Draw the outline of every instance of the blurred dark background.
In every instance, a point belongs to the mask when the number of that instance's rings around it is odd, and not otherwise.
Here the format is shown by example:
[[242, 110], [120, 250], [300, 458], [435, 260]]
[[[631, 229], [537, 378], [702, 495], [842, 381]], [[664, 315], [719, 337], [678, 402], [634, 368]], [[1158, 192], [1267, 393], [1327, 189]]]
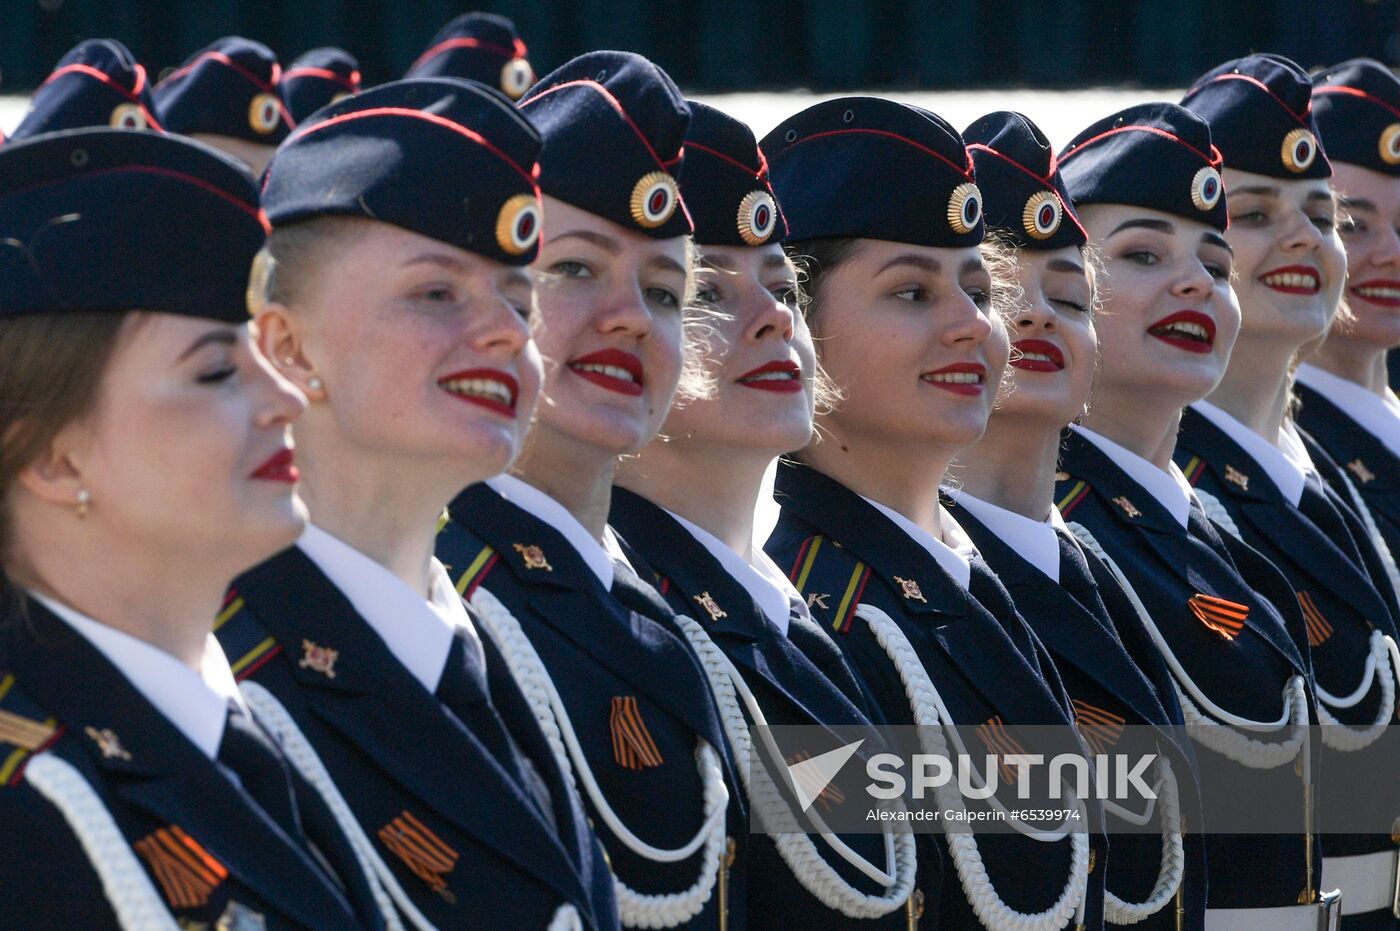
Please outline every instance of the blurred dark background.
[[472, 4], [450, 0], [0, 0], [0, 93], [24, 93], [42, 81], [61, 54], [85, 37], [108, 36], [123, 40], [156, 76], [221, 35], [240, 34], [268, 43], [286, 62], [310, 47], [338, 44], [359, 56], [366, 85], [399, 77], [445, 21], [473, 7], [503, 13], [515, 19], [539, 75], [578, 53], [595, 48], [631, 49], [655, 59], [687, 90], [938, 88], [1029, 85], [1043, 87], [1101, 85], [1182, 86], [1220, 61], [1253, 51], [1278, 51], [1311, 68], [1359, 55], [1400, 62], [1400, 0], [752, 0], [657, 0], [640, 4], [615, 0], [545, 0]]

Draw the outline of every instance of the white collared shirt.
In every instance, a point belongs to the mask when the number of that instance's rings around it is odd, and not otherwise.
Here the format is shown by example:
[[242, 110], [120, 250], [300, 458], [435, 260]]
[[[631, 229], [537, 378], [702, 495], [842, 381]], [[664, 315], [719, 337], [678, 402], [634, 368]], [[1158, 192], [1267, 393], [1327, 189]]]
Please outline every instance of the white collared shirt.
[[1178, 466], [1173, 461], [1165, 471], [1137, 454], [1102, 435], [1076, 424], [1073, 429], [1098, 448], [1164, 507], [1183, 528], [1188, 527], [1191, 503], [1195, 500], [1193, 489]]
[[1034, 520], [976, 497], [962, 490], [944, 488], [957, 505], [966, 509], [1000, 539], [1012, 547], [1023, 558], [1053, 581], [1058, 582], [1060, 577], [1060, 552], [1057, 531], [1068, 532], [1058, 510], [1051, 504], [1048, 518], [1042, 522]]
[[474, 644], [483, 670], [486, 666], [480, 640], [462, 601], [442, 564], [434, 557], [430, 569], [430, 594], [426, 598], [382, 565], [314, 524], [309, 524], [296, 545], [316, 564], [387, 645], [390, 651], [430, 693], [435, 692], [443, 674], [456, 629], [463, 629], [469, 644]]
[[676, 513], [666, 511], [679, 523], [713, 556], [718, 560], [725, 571], [738, 582], [758, 605], [767, 621], [783, 635], [787, 635], [790, 619], [791, 598], [801, 601], [801, 597], [782, 572], [756, 543], [753, 547], [753, 562], [746, 561], [713, 534]]
[[209, 759], [217, 758], [231, 701], [246, 713], [246, 707], [225, 654], [212, 632], [207, 636], [199, 672], [194, 670], [160, 648], [100, 622], [46, 596], [31, 592], [30, 596], [54, 613], [107, 658], [132, 685]]
[[1298, 368], [1297, 380], [1320, 394], [1343, 411], [1360, 426], [1385, 445], [1393, 455], [1400, 457], [1400, 397], [1387, 387], [1384, 398], [1362, 386], [1315, 366], [1304, 364]]
[[969, 589], [971, 577], [970, 559], [978, 555], [977, 550], [955, 519], [945, 511], [941, 514], [941, 524], [944, 536], [955, 541], [956, 545], [952, 546], [935, 537], [906, 517], [883, 504], [861, 496], [870, 504], [894, 522], [915, 542], [928, 552], [939, 564], [965, 590]]
[[1296, 507], [1300, 504], [1309, 473], [1314, 471], [1311, 460], [1296, 433], [1282, 429], [1277, 441], [1272, 443], [1217, 406], [1205, 401], [1200, 401], [1190, 406], [1216, 425], [1241, 447], [1268, 476], [1286, 500]]
[[607, 590], [611, 590], [614, 577], [613, 561], [616, 560], [632, 568], [610, 526], [605, 526], [602, 540], [595, 539], [565, 506], [549, 495], [515, 476], [501, 474], [484, 482], [503, 498], [521, 508], [562, 534]]

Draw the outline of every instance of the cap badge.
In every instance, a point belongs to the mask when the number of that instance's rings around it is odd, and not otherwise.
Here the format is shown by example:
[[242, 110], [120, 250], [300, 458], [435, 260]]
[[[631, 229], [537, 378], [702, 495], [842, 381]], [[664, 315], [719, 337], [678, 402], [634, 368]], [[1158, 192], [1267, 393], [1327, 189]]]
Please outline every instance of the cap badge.
[[131, 755], [122, 745], [117, 735], [112, 730], [105, 728], [99, 730], [89, 725], [85, 730], [85, 734], [97, 743], [99, 749], [105, 759], [117, 758], [127, 762], [132, 759]]
[[900, 585], [903, 597], [909, 600], [915, 600], [927, 604], [927, 600], [923, 595], [917, 581], [912, 579], [905, 579], [894, 575], [893, 580]]
[[322, 674], [329, 679], [334, 679], [336, 675], [334, 667], [339, 655], [337, 650], [321, 646], [312, 641], [303, 639], [302, 643], [304, 654], [299, 663], [299, 668], [309, 668], [314, 671]]
[[538, 240], [541, 226], [538, 201], [533, 195], [521, 193], [511, 197], [501, 206], [496, 225], [496, 239], [502, 250], [511, 255], [521, 255], [533, 248]]
[[1317, 153], [1316, 139], [1309, 130], [1299, 127], [1288, 133], [1284, 138], [1282, 146], [1282, 159], [1285, 166], [1291, 172], [1300, 173], [1306, 170], [1314, 161]]
[[539, 569], [552, 572], [552, 568], [541, 548], [536, 545], [524, 545], [517, 543], [512, 546], [521, 555], [525, 568], [530, 570]]
[[1393, 165], [1400, 164], [1400, 123], [1392, 123], [1383, 130], [1379, 138], [1379, 153], [1383, 162]]
[[982, 201], [979, 189], [974, 183], [965, 182], [955, 187], [949, 199], [947, 214], [949, 223], [954, 232], [959, 235], [970, 233], [978, 226], [982, 216]]
[[707, 590], [692, 599], [707, 612], [712, 622], [717, 621], [722, 618], [727, 617], [727, 613], [720, 607]]
[[1358, 457], [1346, 465], [1347, 470], [1351, 471], [1363, 485], [1371, 483], [1376, 477]]
[[518, 100], [535, 83], [535, 74], [532, 67], [526, 59], [520, 58], [511, 58], [502, 68], [500, 74], [500, 85], [503, 92], [513, 100]]
[[1214, 208], [1219, 201], [1223, 190], [1223, 185], [1218, 171], [1212, 167], [1207, 166], [1198, 170], [1193, 177], [1191, 185], [1191, 199], [1194, 206], [1203, 211], [1208, 211]]
[[266, 135], [273, 133], [277, 128], [281, 118], [279, 101], [274, 95], [267, 93], [260, 93], [251, 100], [249, 107], [248, 116], [250, 126], [257, 134]]
[[1062, 219], [1062, 208], [1058, 199], [1054, 193], [1048, 190], [1042, 190], [1031, 196], [1027, 201], [1023, 212], [1022, 221], [1026, 233], [1034, 239], [1045, 240], [1053, 236], [1060, 226]]
[[679, 198], [677, 183], [672, 176], [662, 170], [645, 174], [636, 184], [632, 192], [630, 206], [631, 214], [635, 221], [644, 228], [653, 229], [661, 226], [669, 220], [676, 208]]
[[123, 103], [114, 108], [109, 119], [109, 124], [112, 128], [123, 129], [146, 129], [149, 125], [141, 107], [132, 103]]
[[1120, 496], [1112, 499], [1112, 502], [1120, 507], [1128, 518], [1133, 518], [1141, 517], [1141, 513], [1126, 496]]
[[1224, 476], [1225, 480], [1236, 485], [1242, 490], [1248, 491], [1249, 477], [1232, 466], [1226, 464]]
[[773, 199], [766, 191], [756, 190], [746, 195], [742, 200], [739, 207], [737, 221], [739, 233], [744, 242], [751, 246], [762, 246], [772, 234], [776, 225], [776, 210]]

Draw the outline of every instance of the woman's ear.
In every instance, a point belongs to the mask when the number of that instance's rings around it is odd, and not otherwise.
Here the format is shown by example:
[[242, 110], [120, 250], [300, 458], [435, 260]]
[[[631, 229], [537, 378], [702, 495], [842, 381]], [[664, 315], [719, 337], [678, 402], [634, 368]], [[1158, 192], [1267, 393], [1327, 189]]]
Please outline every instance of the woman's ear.
[[305, 354], [302, 343], [300, 322], [294, 319], [287, 307], [281, 303], [269, 301], [262, 305], [254, 321], [254, 328], [259, 348], [279, 373], [294, 384], [312, 401], [324, 397], [324, 387], [312, 361]]
[[58, 432], [47, 450], [17, 474], [18, 484], [36, 498], [44, 502], [77, 510], [80, 516], [85, 516], [92, 494], [85, 480], [82, 465], [90, 436], [90, 427], [81, 423], [75, 423]]

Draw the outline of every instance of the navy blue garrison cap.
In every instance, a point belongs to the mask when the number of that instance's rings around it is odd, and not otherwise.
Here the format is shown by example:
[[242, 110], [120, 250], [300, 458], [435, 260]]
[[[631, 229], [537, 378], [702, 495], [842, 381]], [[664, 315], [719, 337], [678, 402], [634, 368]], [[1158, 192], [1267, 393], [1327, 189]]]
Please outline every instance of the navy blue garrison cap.
[[299, 57], [283, 72], [279, 85], [282, 98], [294, 121], [300, 123], [320, 108], [345, 96], [358, 93], [361, 88], [361, 77], [357, 60], [347, 50], [331, 47], [311, 49]]
[[1320, 72], [1314, 80], [1313, 111], [1324, 144], [1332, 160], [1353, 164], [1386, 174], [1400, 176], [1400, 82], [1389, 68], [1372, 59], [1360, 58], [1347, 61]]
[[281, 98], [279, 91], [280, 67], [273, 52], [261, 43], [239, 37], [227, 37], [218, 40], [188, 59], [181, 67], [156, 85], [153, 92], [161, 123], [167, 131], [187, 135], [197, 133], [216, 134], [272, 146], [278, 145], [295, 125]]
[[543, 137], [541, 189], [546, 194], [630, 229], [660, 240], [692, 233], [692, 223], [676, 182], [683, 156], [683, 143], [691, 117], [691, 109], [669, 76], [651, 61], [630, 52], [598, 51], [577, 57], [540, 80], [519, 104]]
[[1212, 139], [1225, 158], [1225, 167], [1282, 179], [1331, 177], [1331, 167], [1318, 141], [1317, 125], [1311, 113], [1312, 80], [1299, 65], [1280, 55], [1256, 54], [1224, 63], [1200, 78], [1180, 103], [1210, 123]]
[[1047, 250], [1083, 245], [1088, 238], [1075, 212], [1048, 139], [1030, 119], [1018, 113], [1001, 110], [979, 118], [963, 132], [984, 199], [984, 209], [988, 227], [1008, 237], [1019, 247]]
[[768, 165], [749, 127], [742, 122], [708, 105], [689, 100], [692, 116], [684, 144], [686, 153], [680, 180], [681, 191], [694, 223], [694, 237], [697, 243], [716, 246], [760, 246], [769, 242], [780, 243], [785, 237], [786, 227], [768, 179]]
[[769, 160], [771, 181], [787, 218], [790, 241], [837, 237], [871, 238], [933, 247], [954, 248], [976, 245], [983, 240], [982, 200], [962, 136], [940, 116], [916, 107], [874, 97], [844, 97], [817, 104], [785, 120], [759, 143]]
[[537, 181], [540, 138], [530, 123], [503, 95], [473, 82], [438, 78], [405, 80], [379, 86], [322, 108], [280, 147], [267, 167], [262, 198], [263, 211], [273, 228], [320, 216], [352, 216], [384, 222], [511, 265], [527, 265], [537, 253], [541, 215]]
[[472, 12], [456, 17], [439, 30], [427, 48], [409, 68], [406, 77], [451, 77], [472, 80], [500, 90], [513, 100], [517, 100], [535, 83], [535, 74], [527, 58], [527, 47], [518, 35], [514, 23], [506, 17], [490, 13]]
[[10, 137], [14, 141], [45, 132], [88, 127], [104, 127], [160, 130], [145, 70], [122, 43], [108, 39], [91, 39], [81, 43], [64, 56], [44, 83], [33, 95], [29, 111]]
[[250, 175], [233, 160], [195, 141], [160, 134], [103, 128], [61, 131], [0, 147], [0, 319], [35, 313], [156, 311], [237, 323], [247, 322], [246, 293], [252, 260], [263, 244], [265, 231], [258, 215], [257, 189]]
[[1102, 119], [1078, 134], [1059, 155], [1060, 174], [1076, 208], [1095, 203], [1112, 203], [1139, 206], [1198, 221], [1224, 231], [1228, 224], [1225, 194], [1220, 172], [1224, 159], [1212, 142], [1210, 125], [1190, 111], [1171, 103], [1146, 103], [1130, 107]]

